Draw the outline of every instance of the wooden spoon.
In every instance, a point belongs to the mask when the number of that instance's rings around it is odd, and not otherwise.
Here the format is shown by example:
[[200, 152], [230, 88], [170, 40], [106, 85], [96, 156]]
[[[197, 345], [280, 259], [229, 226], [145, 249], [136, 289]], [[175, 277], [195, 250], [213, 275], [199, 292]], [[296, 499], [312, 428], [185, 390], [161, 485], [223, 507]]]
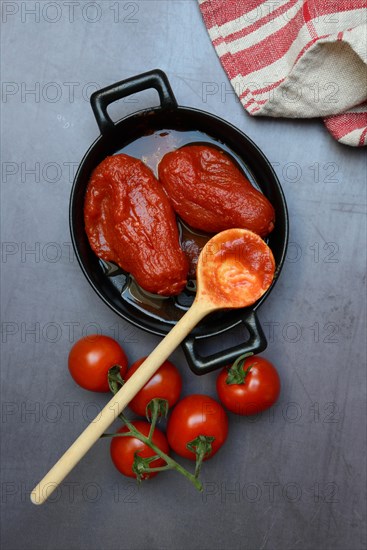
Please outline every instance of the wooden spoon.
[[207, 242], [200, 255], [197, 268], [197, 292], [195, 300], [190, 308], [133, 375], [115, 395], [33, 490], [30, 498], [34, 504], [43, 504], [67, 475], [113, 422], [138, 392], [148, 381], [168, 357], [190, 332], [206, 315], [219, 309], [245, 307], [253, 304], [264, 294], [271, 284], [274, 276], [275, 264], [271, 250], [259, 236], [250, 231], [242, 229], [230, 229], [217, 234]]

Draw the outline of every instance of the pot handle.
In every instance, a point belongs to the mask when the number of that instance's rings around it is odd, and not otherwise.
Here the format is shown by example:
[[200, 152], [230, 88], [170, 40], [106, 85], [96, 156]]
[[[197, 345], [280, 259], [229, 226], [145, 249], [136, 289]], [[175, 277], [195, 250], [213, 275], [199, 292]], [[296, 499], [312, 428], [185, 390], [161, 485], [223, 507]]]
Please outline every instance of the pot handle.
[[239, 356], [248, 353], [252, 353], [256, 354], [265, 350], [267, 346], [267, 341], [265, 335], [255, 312], [251, 311], [247, 317], [242, 320], [250, 335], [248, 341], [223, 351], [218, 352], [206, 357], [201, 356], [196, 349], [196, 341], [199, 337], [191, 336], [187, 337], [182, 344], [182, 347], [190, 368], [195, 374], [200, 375], [204, 374], [233, 363]]
[[177, 102], [174, 95], [166, 74], [161, 69], [156, 69], [127, 79], [111, 85], [92, 94], [90, 100], [95, 117], [102, 134], [106, 134], [115, 128], [115, 124], [107, 113], [107, 109], [108, 105], [120, 99], [141, 91], [152, 88], [156, 89], [159, 95], [161, 106], [164, 109], [173, 109], [177, 107]]

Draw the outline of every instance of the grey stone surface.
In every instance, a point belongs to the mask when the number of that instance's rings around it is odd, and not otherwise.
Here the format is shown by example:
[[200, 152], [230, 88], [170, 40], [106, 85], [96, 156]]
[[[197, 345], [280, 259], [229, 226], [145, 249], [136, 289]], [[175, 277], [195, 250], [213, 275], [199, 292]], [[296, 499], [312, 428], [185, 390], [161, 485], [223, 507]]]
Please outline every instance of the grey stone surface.
[[[138, 550], [223, 550], [242, 549], [357, 550], [365, 548], [365, 309], [364, 305], [366, 168], [364, 151], [351, 149], [334, 142], [320, 121], [251, 119], [239, 105], [211, 45], [195, 1], [152, 1], [120, 2], [100, 0], [96, 2], [2, 2], [2, 129], [2, 350], [2, 549], [7, 550], [121, 549]], [[161, 475], [139, 488], [118, 474], [110, 462], [107, 442], [97, 443], [46, 505], [37, 508], [29, 502], [29, 492], [107, 400], [79, 389], [69, 377], [66, 365], [70, 341], [96, 328], [119, 339], [132, 361], [151, 350], [160, 339], [130, 326], [111, 312], [91, 290], [72, 254], [68, 224], [68, 203], [73, 170], [99, 132], [87, 99], [92, 90], [158, 66], [167, 72], [180, 105], [192, 105], [223, 117], [243, 130], [258, 144], [273, 163], [288, 200], [291, 226], [290, 247], [282, 277], [259, 313], [270, 343], [264, 355], [277, 365], [283, 382], [280, 403], [271, 411], [251, 420], [231, 416], [229, 443], [203, 469], [204, 493], [200, 495], [176, 473]], [[181, 349], [172, 354], [185, 379], [184, 393], [205, 392], [215, 396], [215, 374], [197, 378], [188, 369]], [[116, 118], [157, 102], [153, 92], [118, 103], [111, 110]], [[243, 336], [237, 330], [232, 341]]]

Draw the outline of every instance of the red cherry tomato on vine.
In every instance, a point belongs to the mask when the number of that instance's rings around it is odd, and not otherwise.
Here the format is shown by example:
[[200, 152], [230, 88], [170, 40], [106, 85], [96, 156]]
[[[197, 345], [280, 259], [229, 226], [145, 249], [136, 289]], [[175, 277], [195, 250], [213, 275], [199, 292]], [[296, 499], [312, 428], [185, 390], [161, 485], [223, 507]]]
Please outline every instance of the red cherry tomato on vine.
[[167, 429], [167, 438], [170, 446], [178, 455], [191, 460], [196, 460], [195, 453], [187, 448], [187, 444], [193, 441], [199, 436], [205, 436], [214, 437], [210, 454], [206, 455], [204, 459], [208, 459], [214, 455], [224, 443], [226, 439], [228, 431], [228, 421], [226, 412], [220, 404], [208, 395], [193, 394], [183, 398], [174, 408], [169, 419]]
[[109, 391], [108, 380], [108, 370], [113, 366], [118, 364], [121, 368], [121, 377], [125, 375], [127, 368], [127, 357], [117, 341], [107, 336], [101, 335], [91, 335], [82, 338], [75, 343], [69, 352], [68, 365], [70, 373], [76, 383], [85, 389], [97, 392], [105, 392]]
[[[167, 400], [169, 408], [173, 407], [178, 402], [182, 387], [182, 378], [177, 368], [170, 361], [165, 361], [162, 365], [146, 384], [130, 402], [129, 406], [134, 413], [141, 416], [145, 416], [148, 403], [154, 398], [158, 398]], [[128, 371], [125, 377], [125, 381], [129, 379], [144, 361], [147, 357], [143, 357], [135, 362]]]
[[[115, 466], [123, 475], [134, 478], [137, 477], [132, 468], [136, 453], [143, 458], [149, 458], [157, 454], [145, 443], [133, 436], [129, 436], [121, 437], [117, 436], [112, 438], [110, 450], [112, 460]], [[152, 439], [153, 443], [166, 454], [169, 454], [169, 448], [167, 440], [164, 434], [159, 429], [155, 428]], [[146, 437], [148, 437], [151, 425], [147, 422], [138, 420], [132, 422], [133, 426]], [[150, 468], [165, 466], [165, 462], [162, 458], [158, 458], [149, 464]], [[155, 476], [158, 472], [147, 473], [142, 475], [142, 479], [151, 478]], [[117, 433], [129, 432], [128, 426], [124, 426], [119, 429]]]
[[263, 411], [270, 407], [277, 401], [280, 391], [280, 379], [277, 371], [271, 362], [260, 356], [252, 356], [242, 360], [236, 360], [237, 366], [231, 372], [231, 367], [226, 367], [219, 373], [216, 385], [219, 398], [222, 404], [229, 410], [234, 413], [241, 415], [252, 415]]

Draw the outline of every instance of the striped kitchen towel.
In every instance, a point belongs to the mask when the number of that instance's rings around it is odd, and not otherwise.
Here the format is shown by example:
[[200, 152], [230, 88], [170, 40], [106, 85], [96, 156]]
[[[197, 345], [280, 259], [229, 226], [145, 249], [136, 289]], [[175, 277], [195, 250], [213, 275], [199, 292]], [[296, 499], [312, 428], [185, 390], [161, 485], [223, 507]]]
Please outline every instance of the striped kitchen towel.
[[339, 142], [354, 146], [366, 145], [367, 139], [367, 49], [366, 0], [199, 0], [200, 8], [212, 42], [235, 91], [249, 114], [276, 117], [322, 117], [328, 130]]

